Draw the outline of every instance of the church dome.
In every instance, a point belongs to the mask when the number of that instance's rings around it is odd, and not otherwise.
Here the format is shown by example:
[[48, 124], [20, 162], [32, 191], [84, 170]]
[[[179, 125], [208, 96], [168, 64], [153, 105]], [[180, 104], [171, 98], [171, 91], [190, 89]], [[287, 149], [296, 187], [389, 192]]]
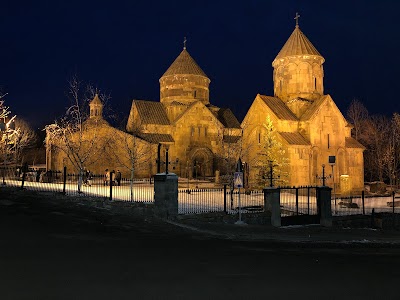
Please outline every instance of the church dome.
[[188, 52], [185, 47], [159, 80], [160, 84], [160, 102], [168, 105], [175, 102], [179, 102], [188, 105], [196, 101], [200, 101], [206, 105], [209, 104], [209, 88], [210, 80], [204, 72]]
[[318, 56], [322, 57], [322, 56], [309, 40], [300, 29], [297, 24], [294, 30], [286, 42], [281, 50], [276, 57], [274, 61], [286, 57], [292, 56], [311, 55]]
[[181, 74], [179, 75], [197, 75], [207, 77], [207, 76], [190, 55], [186, 49], [185, 47], [180, 54], [171, 65], [163, 75], [162, 77]]

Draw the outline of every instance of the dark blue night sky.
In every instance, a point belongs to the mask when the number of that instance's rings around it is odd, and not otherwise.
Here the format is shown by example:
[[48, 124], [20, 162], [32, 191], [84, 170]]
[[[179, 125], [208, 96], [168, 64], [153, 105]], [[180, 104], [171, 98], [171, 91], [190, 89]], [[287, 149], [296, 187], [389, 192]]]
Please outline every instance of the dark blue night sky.
[[398, 95], [400, 65], [399, 48], [400, 1], [277, 1], [257, 0], [235, 1], [83, 1], [33, 1], [3, 0], [0, 4], [1, 69], [0, 76], [1, 91], [9, 93], [5, 98], [12, 111], [28, 121], [36, 127], [42, 127], [61, 115], [69, 104], [66, 94], [69, 80], [75, 73], [82, 81], [90, 83], [111, 94], [113, 109], [128, 115], [132, 99], [159, 100], [159, 78], [183, 49], [183, 37], [187, 37], [187, 49], [211, 80], [210, 91], [211, 103], [221, 107], [230, 107], [241, 122], [257, 93], [273, 95], [271, 63], [292, 32], [295, 26], [294, 16], [297, 10], [301, 16], [299, 22], [300, 28], [326, 60], [324, 65], [325, 75], [324, 79], [325, 93], [330, 94], [344, 114], [352, 99], [357, 98], [367, 107], [371, 114], [390, 114], [400, 111]]

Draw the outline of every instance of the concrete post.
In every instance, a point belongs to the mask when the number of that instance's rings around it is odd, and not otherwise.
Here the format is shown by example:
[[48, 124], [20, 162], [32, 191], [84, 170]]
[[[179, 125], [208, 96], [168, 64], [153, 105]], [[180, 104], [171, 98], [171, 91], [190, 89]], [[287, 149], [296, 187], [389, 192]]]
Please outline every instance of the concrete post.
[[264, 188], [264, 210], [267, 211], [271, 211], [271, 225], [276, 227], [280, 227], [281, 225], [281, 221], [280, 200], [280, 193], [279, 189], [272, 187], [267, 187], [269, 188]]
[[331, 227], [332, 225], [332, 220], [331, 199], [331, 193], [332, 189], [330, 187], [324, 186], [322, 187], [318, 187], [317, 190], [317, 202], [319, 205], [319, 209], [318, 207], [320, 218], [320, 224], [323, 226], [327, 227]]
[[159, 173], [154, 176], [155, 207], [155, 211], [156, 215], [162, 218], [169, 219], [175, 218], [178, 214], [178, 176], [173, 173]]

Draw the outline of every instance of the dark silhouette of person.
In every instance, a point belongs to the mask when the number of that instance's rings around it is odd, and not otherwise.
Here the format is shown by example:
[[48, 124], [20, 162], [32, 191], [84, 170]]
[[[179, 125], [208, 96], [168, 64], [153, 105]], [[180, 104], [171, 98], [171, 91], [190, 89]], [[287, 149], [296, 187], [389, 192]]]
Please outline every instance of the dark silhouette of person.
[[120, 186], [121, 182], [122, 175], [121, 174], [120, 170], [117, 170], [115, 178], [116, 181], [118, 186]]

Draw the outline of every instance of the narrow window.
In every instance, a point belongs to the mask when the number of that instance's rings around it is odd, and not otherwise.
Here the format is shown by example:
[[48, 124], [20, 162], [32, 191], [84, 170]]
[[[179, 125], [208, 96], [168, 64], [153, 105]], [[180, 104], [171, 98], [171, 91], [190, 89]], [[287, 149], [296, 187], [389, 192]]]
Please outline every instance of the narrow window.
[[207, 136], [207, 127], [204, 128], [204, 134], [206, 138]]
[[327, 144], [329, 150], [330, 147], [330, 136], [328, 133], [327, 138]]
[[194, 92], [193, 90], [193, 97], [196, 98], [197, 94], [197, 93], [196, 89]]
[[194, 127], [191, 127], [191, 135], [193, 138], [194, 134]]
[[198, 136], [200, 136], [201, 128], [202, 127], [198, 127]]
[[259, 131], [258, 136], [258, 142], [260, 145], [261, 141], [261, 134]]
[[318, 78], [314, 77], [314, 88], [316, 91], [317, 87], [317, 79]]

